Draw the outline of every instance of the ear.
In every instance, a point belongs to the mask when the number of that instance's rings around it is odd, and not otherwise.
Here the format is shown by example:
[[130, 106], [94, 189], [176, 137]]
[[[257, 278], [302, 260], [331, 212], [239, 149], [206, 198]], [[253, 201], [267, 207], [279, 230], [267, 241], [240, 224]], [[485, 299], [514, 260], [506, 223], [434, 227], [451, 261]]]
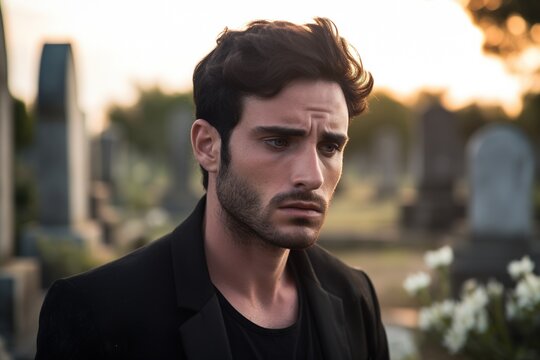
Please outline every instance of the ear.
[[221, 137], [215, 128], [205, 120], [201, 119], [197, 119], [193, 124], [191, 130], [191, 139], [193, 152], [196, 159], [203, 168], [210, 173], [218, 171], [219, 167], [221, 144]]

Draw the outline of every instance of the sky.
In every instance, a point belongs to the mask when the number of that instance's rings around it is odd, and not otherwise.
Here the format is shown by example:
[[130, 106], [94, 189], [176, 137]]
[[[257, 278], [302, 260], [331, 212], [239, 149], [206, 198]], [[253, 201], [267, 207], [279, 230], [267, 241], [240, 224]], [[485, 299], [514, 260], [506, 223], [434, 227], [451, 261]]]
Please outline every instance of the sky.
[[280, 0], [262, 1], [232, 0], [220, 1], [204, 0], [113, 0], [0, 0], [5, 28], [10, 92], [30, 105], [34, 102], [37, 90], [40, 55], [44, 42], [70, 42], [74, 49], [79, 105], [85, 113], [90, 130], [97, 131], [105, 124], [107, 107], [114, 103], [128, 105], [136, 99], [137, 87], [158, 85], [167, 91], [176, 92], [190, 90], [193, 69], [197, 62], [214, 47], [217, 36], [225, 27], [240, 28], [253, 19], [276, 19], [304, 23], [316, 16], [328, 17], [335, 22], [340, 32], [359, 52], [365, 68], [373, 74], [377, 89], [388, 91], [404, 102], [410, 101], [418, 91], [428, 90], [444, 92], [447, 105], [456, 108], [474, 101], [486, 104], [499, 104], [512, 114], [518, 112], [523, 84], [508, 72], [501, 61], [482, 52], [483, 33], [474, 26], [458, 0], [304, 0]]

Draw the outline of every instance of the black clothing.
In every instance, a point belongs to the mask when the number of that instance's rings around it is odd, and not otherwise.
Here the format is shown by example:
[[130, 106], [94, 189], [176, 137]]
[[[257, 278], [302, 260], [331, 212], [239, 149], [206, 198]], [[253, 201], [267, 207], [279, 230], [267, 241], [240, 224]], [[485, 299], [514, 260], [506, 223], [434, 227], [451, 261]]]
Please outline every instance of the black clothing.
[[221, 293], [217, 291], [224, 319], [232, 355], [235, 360], [315, 360], [320, 359], [321, 350], [318, 346], [319, 342], [316, 336], [316, 330], [314, 326], [310, 309], [300, 286], [298, 292], [299, 308], [297, 321], [289, 327], [278, 329], [269, 329], [258, 326], [245, 317], [233, 307]]
[[[85, 273], [55, 282], [49, 290], [41, 310], [37, 346], [36, 360], [51, 359], [59, 360], [66, 359], [181, 359], [233, 359], [220, 304], [215, 289], [210, 280], [205, 259], [202, 230], [205, 202], [204, 197], [189, 218], [168, 235], [115, 261]], [[317, 245], [302, 251], [291, 251], [289, 261], [297, 270], [299, 281], [310, 306], [321, 352], [322, 358], [335, 360], [344, 359], [389, 360], [386, 336], [380, 318], [380, 311], [375, 292], [369, 279], [362, 271], [350, 268]]]

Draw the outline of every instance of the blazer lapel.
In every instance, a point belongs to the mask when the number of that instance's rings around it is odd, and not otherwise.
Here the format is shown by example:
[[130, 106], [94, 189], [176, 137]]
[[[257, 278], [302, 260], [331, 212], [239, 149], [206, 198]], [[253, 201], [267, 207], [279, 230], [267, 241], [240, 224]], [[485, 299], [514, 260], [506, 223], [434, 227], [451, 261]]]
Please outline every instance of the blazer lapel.
[[177, 303], [182, 312], [193, 315], [181, 324], [179, 328], [181, 340], [187, 359], [207, 360], [216, 359], [232, 360], [231, 352], [220, 305], [207, 269], [202, 231], [206, 197], [203, 197], [191, 215], [178, 227], [173, 232], [171, 246], [172, 261], [176, 291]]
[[180, 326], [180, 333], [185, 353], [188, 359], [208, 360], [221, 359], [233, 360], [220, 307], [218, 298], [215, 294], [206, 305], [196, 314]]
[[345, 331], [345, 318], [342, 300], [338, 297], [328, 292], [322, 288], [315, 274], [307, 255], [302, 251], [291, 251], [291, 260], [296, 269], [300, 279], [301, 285], [304, 286], [319, 337], [324, 359], [341, 360], [351, 359], [350, 349], [347, 340], [347, 335]]

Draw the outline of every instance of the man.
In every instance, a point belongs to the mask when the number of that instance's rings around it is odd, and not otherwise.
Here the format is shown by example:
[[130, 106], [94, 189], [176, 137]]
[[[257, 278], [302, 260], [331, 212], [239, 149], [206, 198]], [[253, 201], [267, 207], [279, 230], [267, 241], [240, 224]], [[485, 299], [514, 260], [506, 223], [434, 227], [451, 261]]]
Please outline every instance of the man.
[[330, 201], [340, 178], [349, 120], [363, 111], [374, 81], [328, 19], [317, 18], [314, 23], [301, 26], [285, 22], [254, 21], [243, 31], [224, 30], [215, 47], [197, 66], [194, 73], [194, 96], [197, 116], [191, 130], [193, 152], [202, 169], [206, 193], [190, 217], [170, 234], [118, 260], [89, 272], [56, 282], [49, 291], [42, 309], [36, 359], [388, 359], [387, 342], [375, 293], [370, 281], [362, 271], [352, 269], [315, 245]]

